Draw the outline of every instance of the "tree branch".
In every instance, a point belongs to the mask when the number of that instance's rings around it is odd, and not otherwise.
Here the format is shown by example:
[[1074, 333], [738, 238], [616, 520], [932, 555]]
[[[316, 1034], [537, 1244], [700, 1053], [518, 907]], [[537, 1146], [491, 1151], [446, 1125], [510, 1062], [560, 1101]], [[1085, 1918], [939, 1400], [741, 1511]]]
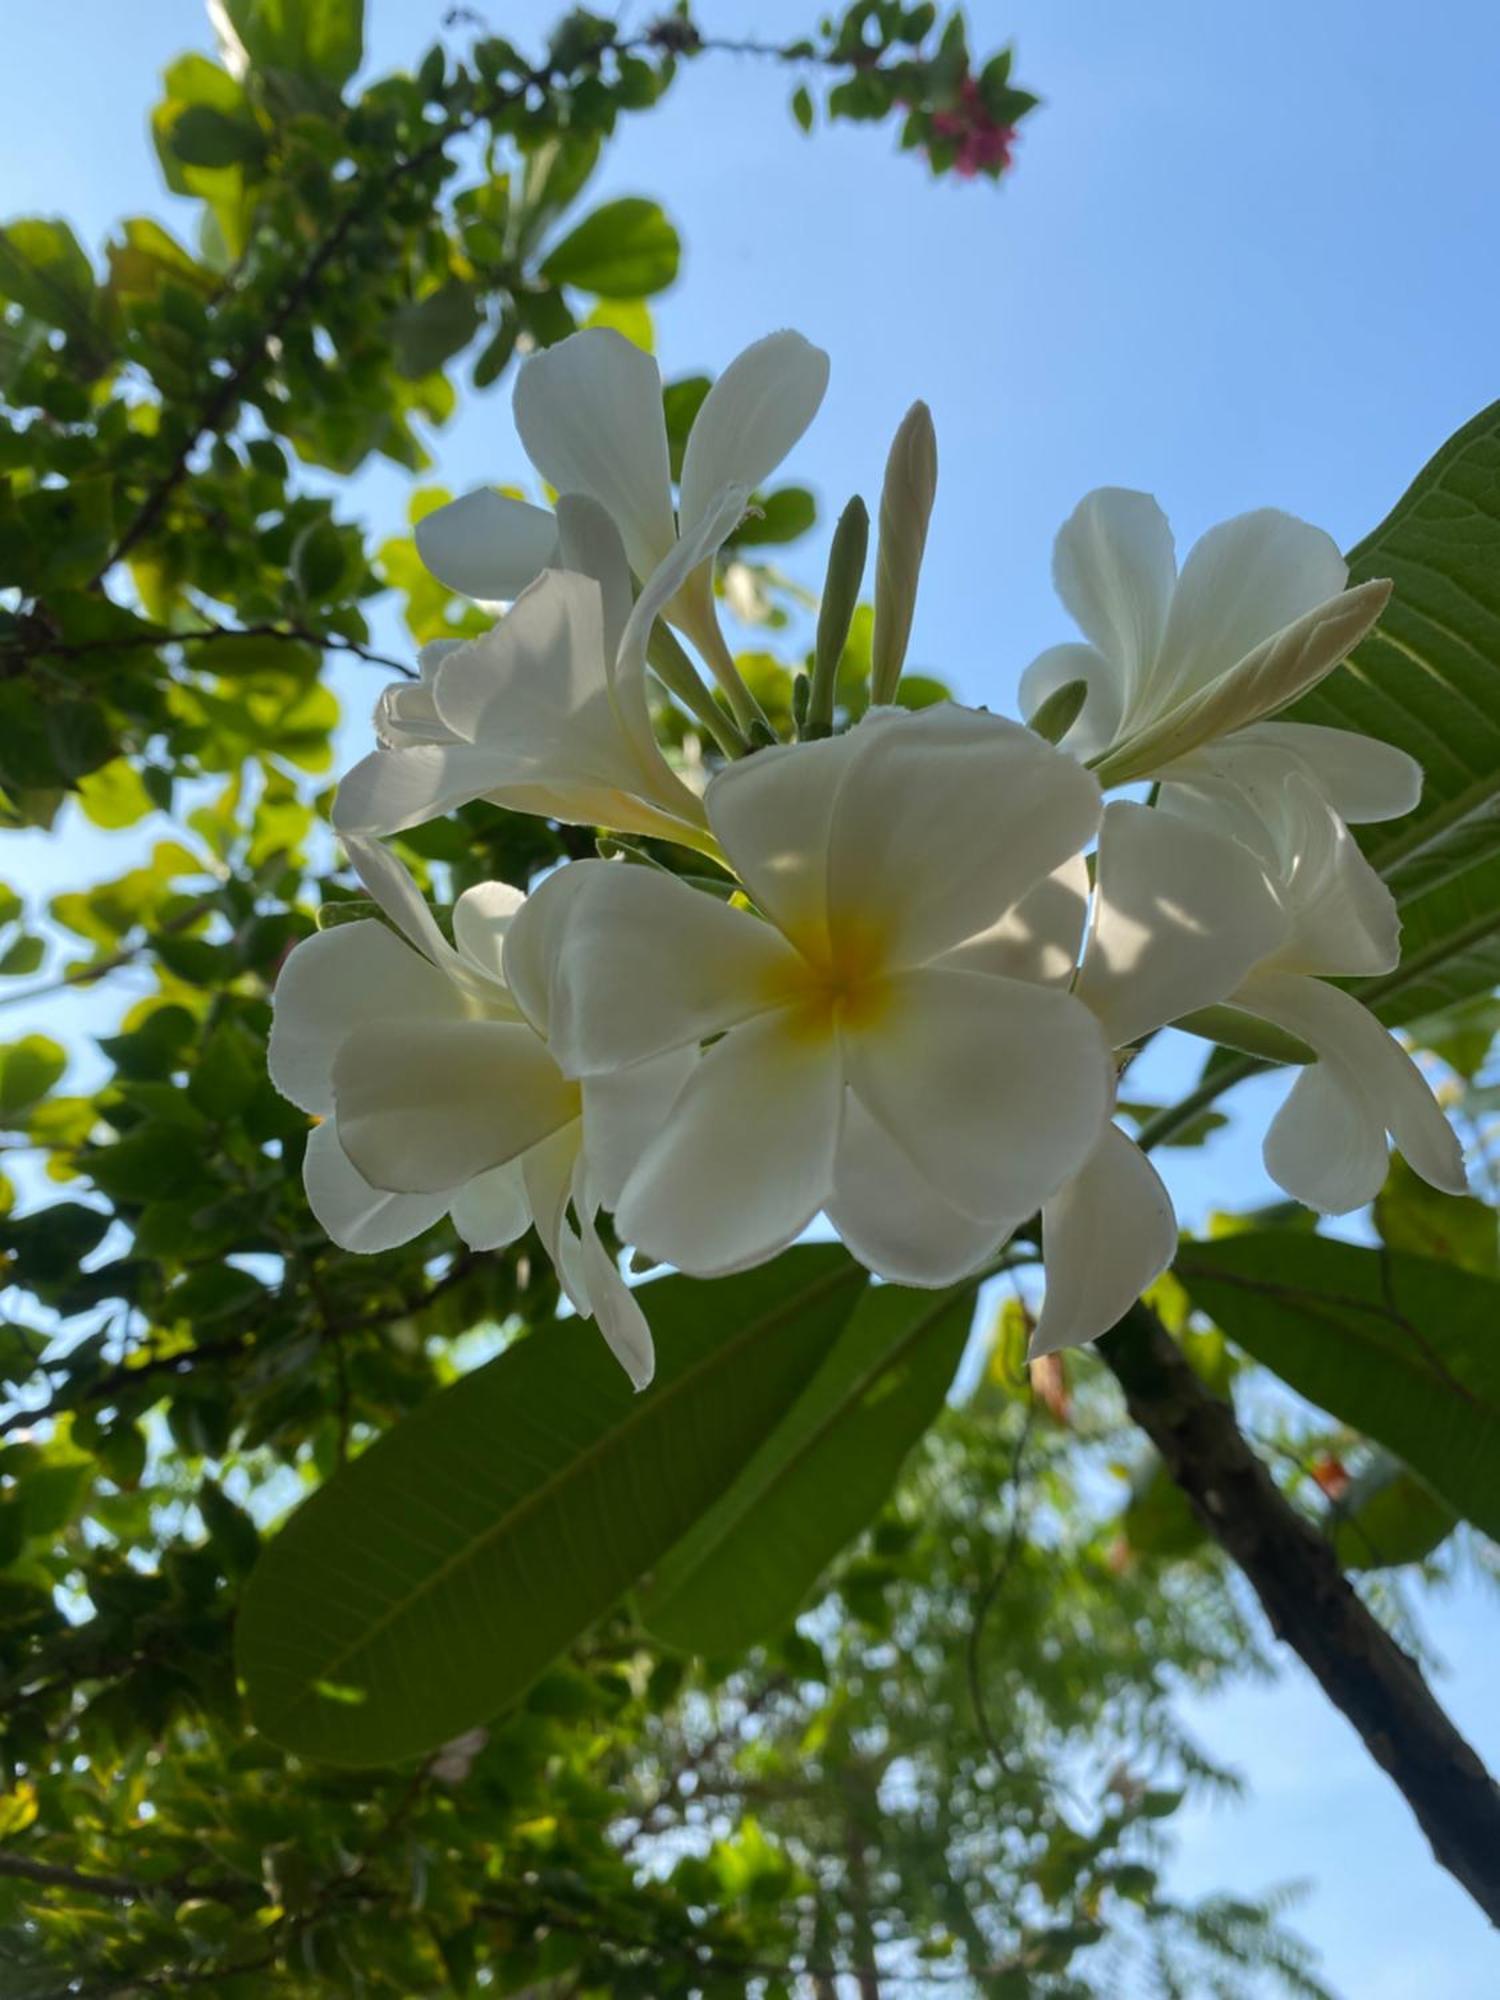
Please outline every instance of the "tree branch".
[[1232, 1407], [1209, 1392], [1150, 1309], [1139, 1304], [1097, 1344], [1102, 1357], [1120, 1382], [1131, 1415], [1148, 1434], [1203, 1525], [1248, 1577], [1277, 1636], [1293, 1648], [1407, 1800], [1436, 1857], [1500, 1928], [1500, 1788], [1434, 1697], [1418, 1666], [1373, 1616], [1341, 1571], [1328, 1540], [1287, 1502], [1237, 1426]]
[[78, 641], [20, 641], [3, 648], [0, 659], [17, 659], [23, 664], [29, 658], [71, 659], [92, 654], [154, 649], [167, 645], [191, 646], [211, 642], [271, 641], [302, 644], [324, 651], [341, 652], [412, 679], [417, 672], [409, 665], [340, 634], [320, 632], [299, 623], [267, 621], [242, 626], [207, 625], [186, 630], [156, 627], [125, 637], [109, 637]]

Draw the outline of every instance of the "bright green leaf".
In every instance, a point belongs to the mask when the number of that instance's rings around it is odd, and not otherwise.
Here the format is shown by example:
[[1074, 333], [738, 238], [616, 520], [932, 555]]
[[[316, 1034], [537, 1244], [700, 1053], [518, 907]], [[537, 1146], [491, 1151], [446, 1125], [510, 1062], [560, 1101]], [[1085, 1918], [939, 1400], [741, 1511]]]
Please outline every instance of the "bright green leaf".
[[913, 1445], [935, 1418], [955, 1374], [973, 1318], [973, 1289], [935, 1294], [882, 1285], [867, 1291], [824, 1364], [730, 1489], [658, 1566], [642, 1604], [644, 1622], [666, 1642], [700, 1654], [733, 1654], [773, 1634], [791, 1618], [826, 1566], [880, 1508]]
[[593, 212], [548, 255], [541, 267], [541, 276], [551, 284], [567, 284], [603, 297], [634, 300], [650, 296], [670, 285], [677, 273], [680, 251], [678, 235], [656, 203], [639, 197], [627, 197], [608, 203]]
[[1184, 1245], [1173, 1270], [1193, 1301], [1239, 1344], [1319, 1407], [1379, 1442], [1405, 1461], [1439, 1496], [1491, 1536], [1500, 1535], [1500, 1489], [1494, 1476], [1500, 1445], [1500, 1283], [1427, 1258], [1357, 1246], [1322, 1237], [1277, 1231]]
[[659, 1354], [655, 1384], [637, 1398], [592, 1325], [572, 1320], [544, 1328], [418, 1409], [310, 1500], [271, 1544], [250, 1583], [237, 1628], [238, 1659], [259, 1728], [281, 1745], [340, 1764], [385, 1763], [429, 1750], [500, 1711], [661, 1556], [722, 1493], [798, 1393], [836, 1337], [864, 1284], [864, 1274], [839, 1249], [799, 1247], [765, 1267], [709, 1286], [674, 1276], [642, 1289]]

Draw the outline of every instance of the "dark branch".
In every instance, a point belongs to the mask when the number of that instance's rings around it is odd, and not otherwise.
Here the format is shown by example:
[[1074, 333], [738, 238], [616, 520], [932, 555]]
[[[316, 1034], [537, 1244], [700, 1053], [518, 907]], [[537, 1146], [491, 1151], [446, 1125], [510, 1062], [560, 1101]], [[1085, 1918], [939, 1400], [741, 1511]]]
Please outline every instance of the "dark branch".
[[1203, 1525], [1247, 1575], [1277, 1636], [1293, 1648], [1405, 1797], [1438, 1859], [1500, 1928], [1500, 1788], [1435, 1699], [1418, 1666], [1376, 1619], [1344, 1576], [1325, 1537], [1286, 1501], [1240, 1431], [1230, 1406], [1209, 1391], [1153, 1314], [1139, 1304], [1097, 1346], [1119, 1381], [1132, 1417], [1145, 1429]]

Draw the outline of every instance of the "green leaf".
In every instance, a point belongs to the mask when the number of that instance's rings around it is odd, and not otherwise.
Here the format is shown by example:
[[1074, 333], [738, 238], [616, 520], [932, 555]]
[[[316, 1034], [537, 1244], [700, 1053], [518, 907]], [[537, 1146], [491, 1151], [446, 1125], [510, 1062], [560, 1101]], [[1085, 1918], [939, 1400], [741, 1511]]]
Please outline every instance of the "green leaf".
[[209, 105], [195, 104], [184, 107], [169, 129], [168, 142], [177, 159], [187, 166], [214, 169], [244, 164], [257, 160], [263, 148], [262, 136], [258, 128], [247, 120], [236, 119]]
[[937, 1295], [883, 1285], [866, 1292], [824, 1364], [730, 1489], [658, 1566], [640, 1607], [645, 1624], [668, 1643], [698, 1654], [732, 1654], [773, 1635], [791, 1619], [825, 1567], [881, 1507], [912, 1447], [936, 1417], [957, 1369], [973, 1318], [973, 1287]]
[[1287, 712], [1291, 719], [1361, 730], [1397, 744], [1418, 758], [1425, 770], [1424, 796], [1415, 812], [1398, 821], [1363, 830], [1362, 844], [1395, 893], [1403, 916], [1402, 963], [1395, 971], [1355, 988], [1389, 1024], [1407, 1023], [1500, 983], [1500, 407], [1497, 402], [1457, 433], [1425, 467], [1391, 513], [1350, 555], [1350, 582], [1389, 575], [1396, 589], [1379, 627], [1338, 671]]
[[0, 294], [47, 325], [75, 335], [93, 336], [94, 278], [90, 263], [69, 226], [61, 221], [35, 218], [14, 221], [0, 230]]
[[472, 286], [453, 279], [418, 302], [402, 307], [392, 317], [388, 333], [396, 350], [398, 371], [412, 380], [432, 373], [467, 345], [479, 327], [480, 319]]
[[1500, 1220], [1486, 1203], [1472, 1196], [1455, 1196], [1431, 1187], [1398, 1155], [1393, 1155], [1389, 1176], [1374, 1204], [1374, 1220], [1381, 1239], [1391, 1248], [1419, 1253], [1489, 1277], [1500, 1277]]
[[541, 267], [541, 277], [553, 284], [568, 284], [604, 297], [632, 300], [647, 297], [667, 287], [677, 275], [680, 251], [678, 235], [656, 202], [628, 196], [602, 206], [587, 217], [548, 255]]
[[732, 540], [734, 547], [789, 543], [809, 531], [816, 522], [816, 504], [812, 494], [804, 488], [792, 486], [779, 489], [773, 493], [755, 496], [750, 510], [735, 532]]
[[363, 0], [225, 0], [225, 14], [252, 64], [259, 69], [282, 69], [338, 87], [345, 83], [358, 67], [363, 55]]
[[1457, 1524], [1457, 1514], [1397, 1460], [1382, 1451], [1355, 1479], [1336, 1509], [1329, 1526], [1341, 1566], [1358, 1570], [1394, 1567], [1426, 1559], [1447, 1537]]
[[791, 108], [797, 124], [804, 133], [810, 132], [814, 123], [815, 111], [813, 101], [805, 85], [799, 85], [792, 95]]
[[45, 1036], [29, 1035], [0, 1049], [0, 1120], [12, 1122], [47, 1095], [67, 1069], [67, 1054], [61, 1045]]
[[1366, 1248], [1324, 1238], [1276, 1230], [1183, 1246], [1173, 1270], [1191, 1298], [1227, 1335], [1319, 1407], [1379, 1442], [1405, 1461], [1440, 1497], [1491, 1536], [1500, 1536], [1500, 1485], [1494, 1473], [1500, 1454], [1500, 1283], [1425, 1257]]
[[390, 1762], [427, 1751], [499, 1712], [660, 1557], [722, 1493], [795, 1398], [839, 1333], [866, 1280], [840, 1249], [799, 1247], [764, 1268], [709, 1285], [674, 1276], [642, 1289], [658, 1349], [655, 1384], [637, 1398], [592, 1324], [570, 1320], [546, 1327], [420, 1408], [308, 1501], [270, 1546], [249, 1586], [237, 1628], [238, 1658], [258, 1727], [281, 1746], [347, 1766]]

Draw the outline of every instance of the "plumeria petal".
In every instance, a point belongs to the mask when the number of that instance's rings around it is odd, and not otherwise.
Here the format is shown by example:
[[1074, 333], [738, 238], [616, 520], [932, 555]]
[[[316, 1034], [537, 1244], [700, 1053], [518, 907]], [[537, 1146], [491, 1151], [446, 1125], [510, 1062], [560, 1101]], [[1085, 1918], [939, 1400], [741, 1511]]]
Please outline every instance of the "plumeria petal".
[[487, 753], [450, 739], [444, 742], [425, 742], [380, 749], [355, 763], [339, 782], [332, 811], [332, 823], [341, 836], [392, 834], [432, 821], [487, 793], [493, 776], [493, 762]]
[[1384, 1027], [1353, 995], [1316, 979], [1285, 973], [1261, 973], [1244, 984], [1233, 1003], [1290, 1031], [1314, 1049], [1319, 1060], [1303, 1070], [1268, 1132], [1264, 1151], [1267, 1170], [1286, 1191], [1310, 1207], [1334, 1214], [1351, 1212], [1374, 1199], [1388, 1170], [1385, 1137], [1388, 1131], [1413, 1170], [1432, 1185], [1453, 1194], [1467, 1191], [1462, 1147], [1416, 1064]]
[[1312, 783], [1338, 817], [1349, 824], [1380, 822], [1403, 816], [1419, 803], [1423, 782], [1422, 768], [1416, 759], [1394, 745], [1351, 730], [1284, 721], [1262, 721], [1240, 729], [1228, 740], [1204, 745], [1173, 767], [1171, 777], [1192, 783], [1197, 776], [1237, 786], [1258, 803], [1279, 792], [1290, 769], [1298, 771]]
[[801, 1032], [794, 1013], [782, 1010], [735, 1028], [711, 1046], [695, 1066], [663, 1127], [624, 1186], [615, 1216], [622, 1234], [651, 1256], [695, 1275], [711, 1276], [757, 1264], [793, 1242], [830, 1197], [844, 1094], [834, 1038]]
[[636, 576], [645, 578], [670, 550], [676, 536], [670, 485], [670, 466], [659, 370], [654, 360], [614, 330], [591, 327], [533, 355], [521, 369], [514, 394], [514, 420], [529, 458], [557, 492], [587, 494], [605, 508], [619, 529]]
[[1112, 1098], [1113, 1071], [1097, 1024], [1086, 1008], [1060, 990], [968, 973], [922, 969], [887, 980], [883, 1006], [872, 1019], [843, 1028], [847, 1076], [857, 1097], [944, 1200], [974, 1218], [994, 1222], [1029, 1214], [1079, 1169], [1096, 1144]]
[[725, 768], [710, 783], [704, 799], [712, 829], [756, 904], [808, 957], [818, 962], [828, 957], [827, 862], [832, 817], [840, 786], [866, 740], [858, 729], [821, 740], [766, 749]]
[[829, 357], [798, 334], [788, 331], [767, 336], [746, 349], [719, 376], [698, 411], [686, 444], [680, 489], [682, 530], [689, 533], [725, 485], [757, 486], [779, 465], [810, 425], [822, 401], [829, 377]]
[[993, 715], [944, 703], [913, 713], [870, 717], [853, 732], [859, 743], [839, 791], [831, 823], [828, 864], [829, 921], [835, 947], [860, 952], [873, 932], [890, 964], [917, 966], [989, 929], [1029, 888], [1088, 844], [1099, 824], [1100, 802], [1096, 782], [1082, 768], [1022, 727]]
[[429, 572], [454, 593], [486, 603], [504, 603], [516, 598], [542, 570], [557, 560], [558, 523], [549, 512], [483, 486], [425, 515], [414, 527], [418, 555]]
[[511, 924], [503, 952], [506, 978], [519, 1005], [570, 1074], [585, 1075], [617, 1069], [718, 1034], [784, 1001], [799, 961], [772, 926], [654, 869], [599, 861], [574, 863], [543, 881]]
[[1283, 942], [1287, 924], [1260, 863], [1248, 849], [1201, 826], [1186, 838], [1180, 819], [1134, 803], [1115, 802], [1106, 807], [1100, 841], [1094, 916], [1075, 992], [1099, 1019], [1111, 1047], [1123, 1047], [1180, 1015], [1220, 1001]]
[[533, 1222], [520, 1161], [512, 1161], [475, 1176], [453, 1194], [450, 1204], [451, 1218], [461, 1239], [471, 1250], [488, 1251], [508, 1246], [523, 1236]]
[[990, 1260], [1014, 1226], [989, 1218], [980, 1221], [949, 1204], [853, 1093], [848, 1095], [835, 1165], [833, 1193], [826, 1205], [828, 1218], [849, 1250], [866, 1268], [890, 1282], [928, 1289], [957, 1282]]
[[456, 948], [470, 966], [484, 974], [498, 986], [503, 986], [502, 951], [505, 936], [512, 921], [526, 901], [524, 893], [507, 883], [490, 881], [474, 885], [462, 894], [453, 908], [453, 929]]
[[1129, 706], [1140, 685], [1142, 674], [1158, 653], [1168, 622], [1176, 574], [1173, 534], [1164, 514], [1151, 494], [1120, 488], [1099, 488], [1085, 496], [1059, 532], [1054, 545], [1053, 576], [1059, 596], [1088, 639], [1119, 678], [1122, 708]]
[[470, 1009], [514, 1019], [519, 1014], [503, 986], [478, 965], [470, 963], [443, 935], [431, 910], [410, 873], [387, 846], [365, 837], [346, 836], [344, 844], [349, 860], [364, 887], [410, 944], [448, 977], [465, 997]]
[[584, 575], [552, 570], [537, 582], [490, 633], [445, 660], [435, 678], [435, 700], [444, 723], [483, 753], [486, 797], [571, 822], [674, 837], [703, 825], [703, 805], [672, 772], [650, 734], [642, 687], [619, 700], [613, 663], [606, 652], [604, 596], [598, 583]]
[[[1354, 842], [1344, 823], [1298, 764], [1279, 759], [1279, 785], [1268, 768], [1265, 782], [1248, 789], [1231, 782], [1162, 785], [1158, 809], [1189, 824], [1194, 832], [1233, 836], [1261, 862], [1284, 911], [1287, 926], [1280, 946], [1266, 958], [1266, 969], [1335, 975], [1375, 975], [1392, 969], [1399, 960], [1400, 919], [1394, 897]], [[1268, 766], [1276, 752], [1260, 753]]]
[[1392, 585], [1385, 579], [1367, 581], [1320, 605], [1272, 635], [1215, 678], [1186, 687], [1170, 700], [1165, 669], [1158, 684], [1161, 699], [1155, 717], [1133, 731], [1097, 765], [1102, 780], [1113, 785], [1170, 771], [1179, 760], [1205, 743], [1224, 736], [1275, 713], [1322, 680], [1375, 627], [1389, 599]]
[[638, 1392], [648, 1387], [655, 1373], [655, 1351], [650, 1326], [638, 1301], [622, 1277], [615, 1258], [603, 1247], [591, 1212], [585, 1207], [579, 1209], [577, 1269], [587, 1298], [587, 1308], [611, 1350]]
[[290, 955], [277, 977], [266, 1063], [277, 1092], [301, 1109], [323, 1117], [333, 1109], [333, 1063], [340, 1044], [354, 1028], [371, 1021], [460, 1020], [466, 1012], [463, 997], [446, 976], [378, 921], [368, 919], [338, 926], [303, 940]]
[[668, 1119], [674, 1103], [697, 1060], [697, 1048], [687, 1046], [604, 1075], [586, 1077], [581, 1084], [584, 1120], [586, 1193], [589, 1206], [613, 1210], [631, 1170]]
[[1345, 592], [1348, 568], [1335, 542], [1324, 531], [1277, 509], [1261, 509], [1232, 518], [1207, 531], [1189, 552], [1173, 595], [1153, 679], [1158, 708], [1210, 683], [1290, 626]]
[[1030, 721], [1048, 698], [1070, 684], [1082, 681], [1087, 690], [1081, 710], [1059, 744], [1082, 762], [1102, 753], [1118, 736], [1124, 715], [1125, 683], [1119, 667], [1090, 646], [1066, 642], [1048, 649], [1034, 659], [1022, 675], [1017, 696], [1021, 712]]
[[598, 585], [600, 591], [604, 658], [614, 661], [633, 603], [631, 574], [621, 535], [612, 518], [598, 502], [583, 494], [563, 494], [557, 502], [558, 568], [588, 577]]
[[1171, 1262], [1177, 1247], [1177, 1225], [1170, 1197], [1150, 1161], [1115, 1125], [1108, 1124], [1092, 1157], [1042, 1209], [1046, 1281], [1045, 1302], [1028, 1351], [1031, 1360], [1095, 1338], [1115, 1324]]
[[1029, 891], [992, 926], [933, 962], [936, 967], [975, 972], [1051, 985], [1066, 985], [1071, 981], [1082, 947], [1089, 907], [1090, 883], [1088, 861], [1081, 853], [1070, 858]]
[[375, 1254], [407, 1243], [441, 1219], [449, 1207], [449, 1193], [399, 1194], [375, 1188], [363, 1178], [344, 1152], [332, 1120], [326, 1120], [309, 1134], [304, 1159], [304, 1184], [311, 1212], [333, 1242], [343, 1249], [362, 1254]]
[[578, 1089], [564, 1079], [541, 1040], [523, 1023], [471, 1020], [434, 1025], [384, 1021], [359, 1026], [342, 1043], [334, 1060], [334, 1100], [340, 1143], [361, 1174], [374, 1185], [401, 1192], [424, 1193], [457, 1186], [520, 1155], [578, 1116]]

